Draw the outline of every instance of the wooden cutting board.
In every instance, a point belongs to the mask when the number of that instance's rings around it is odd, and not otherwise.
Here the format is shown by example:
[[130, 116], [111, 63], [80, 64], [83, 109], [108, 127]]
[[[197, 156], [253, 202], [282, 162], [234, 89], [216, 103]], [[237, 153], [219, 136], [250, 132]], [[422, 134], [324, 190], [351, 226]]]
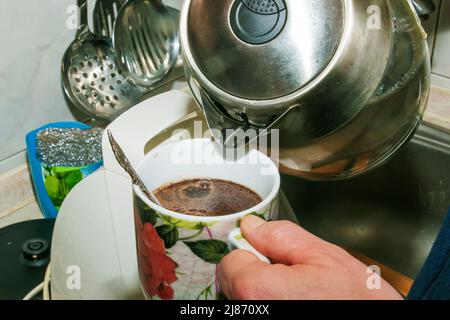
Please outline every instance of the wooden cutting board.
[[381, 270], [382, 278], [398, 291], [403, 297], [406, 297], [411, 289], [414, 282], [414, 280], [396, 271], [391, 268], [372, 259], [359, 253], [348, 250], [350, 254], [368, 266], [374, 265], [379, 266]]

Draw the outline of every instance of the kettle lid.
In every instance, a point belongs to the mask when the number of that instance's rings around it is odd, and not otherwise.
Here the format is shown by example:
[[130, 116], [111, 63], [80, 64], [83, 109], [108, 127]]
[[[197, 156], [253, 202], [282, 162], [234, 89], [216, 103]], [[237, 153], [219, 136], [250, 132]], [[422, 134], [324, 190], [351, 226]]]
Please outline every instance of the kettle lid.
[[188, 36], [190, 55], [206, 78], [215, 86], [234, 96], [251, 100], [263, 100], [280, 98], [300, 90], [317, 77], [329, 64], [336, 52], [344, 32], [345, 7], [342, 0], [336, 1], [330, 6], [329, 0], [231, 0], [212, 1], [191, 0], [187, 19]]

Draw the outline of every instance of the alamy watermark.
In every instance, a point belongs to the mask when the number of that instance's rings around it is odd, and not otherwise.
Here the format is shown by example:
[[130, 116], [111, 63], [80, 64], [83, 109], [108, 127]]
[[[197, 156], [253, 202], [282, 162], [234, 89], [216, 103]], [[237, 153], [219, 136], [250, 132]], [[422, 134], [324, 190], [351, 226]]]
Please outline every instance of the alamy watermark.
[[[185, 140], [202, 139], [207, 139], [213, 141], [209, 144], [185, 143], [177, 145], [172, 149], [171, 158], [171, 163], [179, 165], [216, 165], [257, 164], [262, 166], [261, 175], [267, 175], [275, 174], [272, 169], [274, 164], [278, 169], [279, 151], [279, 130], [275, 129], [271, 130], [262, 130], [252, 129], [244, 130], [240, 129], [236, 130], [226, 130], [222, 141], [218, 142], [215, 138], [224, 134], [216, 129], [205, 128], [203, 121], [194, 121], [193, 130], [183, 129], [174, 130], [170, 139], [171, 143]], [[259, 153], [254, 151], [259, 151], [269, 157], [262, 157]]]
[[[371, 30], [382, 30], [381, 8], [377, 5], [373, 4], [368, 6], [367, 11], [368, 16], [367, 23], [367, 28]], [[79, 29], [80, 25], [80, 8], [76, 5], [69, 5], [66, 10], [67, 17], [66, 22], [66, 27], [70, 30], [75, 30]], [[94, 0], [88, 0], [87, 3], [88, 10], [94, 7]]]
[[368, 279], [367, 277], [366, 285], [369, 290], [380, 290], [382, 281], [381, 274], [381, 268], [376, 265], [372, 265], [367, 268], [367, 274], [369, 274]]
[[72, 290], [81, 290], [81, 268], [77, 265], [71, 265], [67, 267], [66, 272], [67, 276], [66, 281], [66, 285], [67, 289]]
[[367, 28], [371, 30], [380, 30], [382, 29], [381, 8], [377, 5], [370, 5], [367, 9], [367, 13], [369, 16], [367, 20]]

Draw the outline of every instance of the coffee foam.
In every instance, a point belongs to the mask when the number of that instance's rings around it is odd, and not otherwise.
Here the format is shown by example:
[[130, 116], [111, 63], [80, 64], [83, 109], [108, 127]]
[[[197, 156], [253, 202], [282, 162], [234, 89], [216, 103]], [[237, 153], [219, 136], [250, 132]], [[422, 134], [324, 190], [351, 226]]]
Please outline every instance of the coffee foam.
[[248, 209], [256, 205], [262, 201], [261, 197], [254, 191], [242, 185], [229, 181], [214, 179], [191, 179], [164, 185], [154, 191], [155, 195], [163, 207], [169, 210], [185, 214], [196, 216], [219, 216], [237, 213]]

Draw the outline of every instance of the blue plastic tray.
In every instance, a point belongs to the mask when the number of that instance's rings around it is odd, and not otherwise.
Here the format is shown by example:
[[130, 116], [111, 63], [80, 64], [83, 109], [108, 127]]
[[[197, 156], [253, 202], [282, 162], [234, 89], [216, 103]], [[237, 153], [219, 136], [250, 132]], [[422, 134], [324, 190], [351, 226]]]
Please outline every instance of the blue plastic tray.
[[[37, 158], [37, 145], [36, 136], [41, 131], [48, 128], [67, 128], [90, 129], [93, 127], [79, 122], [59, 122], [55, 123], [51, 123], [37, 129], [27, 134], [26, 138], [26, 142], [29, 164], [34, 187], [38, 203], [45, 218], [56, 218], [58, 211], [56, 207], [53, 204], [46, 190], [42, 170], [42, 163]], [[92, 173], [103, 165], [103, 162], [99, 162], [89, 166], [83, 171]]]

